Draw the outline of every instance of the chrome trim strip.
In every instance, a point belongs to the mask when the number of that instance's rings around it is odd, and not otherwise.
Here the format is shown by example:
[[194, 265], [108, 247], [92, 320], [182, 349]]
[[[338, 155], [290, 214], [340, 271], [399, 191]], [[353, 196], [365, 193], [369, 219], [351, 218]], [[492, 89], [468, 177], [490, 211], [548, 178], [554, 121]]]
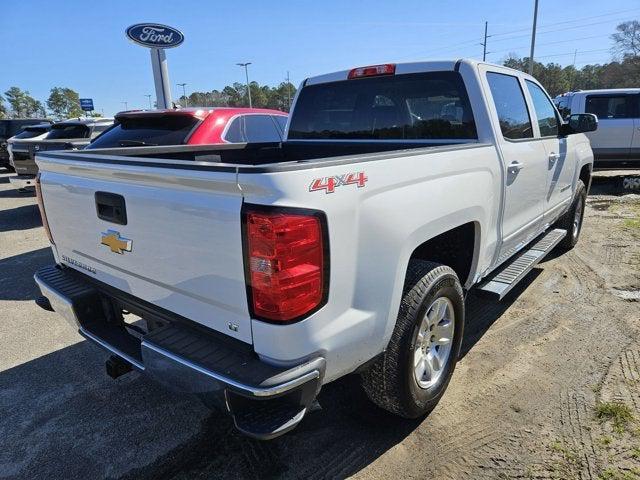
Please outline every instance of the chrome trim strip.
[[85, 329], [82, 326], [79, 330], [79, 333], [86, 338], [94, 342], [99, 346], [116, 355], [122, 358], [133, 365], [136, 369], [143, 371], [145, 370], [145, 366], [137, 360], [109, 344], [105, 342], [101, 339]]
[[208, 370], [204, 368], [155, 345], [143, 341], [141, 346], [147, 348], [172, 360], [224, 384], [242, 391], [256, 397], [265, 397], [274, 396], [286, 392], [320, 376], [319, 370], [314, 370], [294, 379], [272, 387], [255, 387], [243, 384], [225, 376]]

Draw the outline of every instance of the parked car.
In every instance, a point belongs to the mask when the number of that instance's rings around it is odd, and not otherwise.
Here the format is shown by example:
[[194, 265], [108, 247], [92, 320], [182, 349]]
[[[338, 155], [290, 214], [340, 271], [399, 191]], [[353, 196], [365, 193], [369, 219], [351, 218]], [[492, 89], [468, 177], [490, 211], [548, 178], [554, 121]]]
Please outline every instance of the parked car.
[[282, 140], [287, 113], [275, 110], [242, 108], [184, 108], [178, 109], [121, 112], [115, 116], [115, 125], [86, 147], [91, 149], [115, 147], [173, 145], [187, 144], [192, 145], [199, 144], [261, 142], [278, 142]]
[[40, 269], [34, 277], [43, 294], [37, 303], [62, 315], [85, 337], [110, 353], [106, 371], [115, 378], [135, 368], [171, 388], [199, 393], [209, 401], [219, 393], [240, 431], [263, 440], [288, 432], [301, 421], [323, 385], [353, 372], [361, 374], [365, 391], [374, 403], [402, 417], [419, 417], [431, 411], [443, 395], [456, 364], [465, 325], [465, 294], [471, 289], [500, 300], [555, 246], [568, 251], [579, 240], [593, 160], [588, 139], [581, 133], [597, 128], [595, 115], [577, 114], [564, 124], [547, 93], [534, 78], [520, 71], [469, 60], [367, 66], [305, 79], [296, 96], [283, 143], [260, 144], [151, 146], [39, 153], [38, 200], [57, 264]]
[[37, 171], [37, 166], [35, 160], [35, 153], [42, 151], [70, 149], [77, 149], [85, 147], [93, 139], [110, 127], [113, 123], [113, 118], [100, 118], [76, 118], [54, 123], [50, 130], [44, 138], [16, 139], [12, 142], [12, 165], [17, 174], [9, 178], [11, 184], [20, 189], [34, 186], [34, 182]]
[[17, 141], [30, 139], [30, 141], [34, 141], [43, 139], [51, 129], [52, 123], [44, 122], [39, 124], [24, 126], [20, 132], [7, 140], [6, 145], [6, 149], [8, 154], [9, 164], [9, 169], [13, 171], [14, 170], [13, 163], [13, 152], [12, 154], [13, 144]]
[[640, 88], [583, 90], [566, 93], [555, 98], [555, 103], [564, 117], [573, 113], [592, 113], [598, 117], [599, 125], [598, 130], [587, 134], [590, 139], [595, 159], [595, 168], [600, 169], [623, 168], [640, 168]]
[[9, 155], [7, 149], [7, 140], [16, 135], [26, 126], [44, 122], [50, 122], [50, 120], [43, 118], [28, 118], [26, 119], [12, 119], [0, 120], [0, 167], [11, 169], [12, 168], [9, 161]]

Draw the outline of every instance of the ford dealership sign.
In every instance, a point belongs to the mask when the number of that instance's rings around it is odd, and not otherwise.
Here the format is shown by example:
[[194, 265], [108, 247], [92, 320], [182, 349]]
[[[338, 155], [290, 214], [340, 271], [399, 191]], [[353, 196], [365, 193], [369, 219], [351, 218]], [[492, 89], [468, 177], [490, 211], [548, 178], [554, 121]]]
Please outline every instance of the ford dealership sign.
[[152, 23], [134, 24], [126, 29], [126, 34], [129, 39], [138, 44], [150, 48], [155, 48], [162, 49], [176, 47], [183, 43], [184, 39], [184, 35], [179, 30], [165, 25]]

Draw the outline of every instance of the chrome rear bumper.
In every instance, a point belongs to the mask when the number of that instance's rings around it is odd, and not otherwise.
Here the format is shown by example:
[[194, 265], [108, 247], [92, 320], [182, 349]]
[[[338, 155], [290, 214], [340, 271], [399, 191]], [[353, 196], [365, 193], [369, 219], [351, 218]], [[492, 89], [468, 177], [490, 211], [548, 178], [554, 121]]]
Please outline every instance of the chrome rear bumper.
[[[43, 295], [48, 298], [51, 306], [87, 339], [173, 390], [202, 394], [220, 393], [224, 395], [225, 404], [237, 427], [246, 434], [261, 439], [276, 437], [295, 427], [301, 420], [320, 389], [325, 367], [325, 358], [316, 357], [291, 367], [277, 367], [261, 361], [250, 346], [234, 339], [221, 338], [221, 334], [176, 321], [142, 335], [133, 336], [123, 324], [115, 324], [104, 311], [103, 303], [110, 301], [109, 296], [94, 282], [83, 281], [84, 275], [66, 268], [51, 266], [40, 269], [34, 277]], [[118, 298], [119, 304], [127, 304], [122, 299]]]

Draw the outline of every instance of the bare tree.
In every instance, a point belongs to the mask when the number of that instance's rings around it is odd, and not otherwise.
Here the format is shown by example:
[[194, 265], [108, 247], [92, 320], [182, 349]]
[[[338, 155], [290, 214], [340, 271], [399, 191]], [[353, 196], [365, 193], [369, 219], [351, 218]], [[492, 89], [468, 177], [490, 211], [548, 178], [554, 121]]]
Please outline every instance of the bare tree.
[[640, 56], [640, 22], [636, 20], [621, 23], [616, 27], [617, 33], [614, 33], [611, 37], [614, 42], [614, 46], [613, 49], [615, 53], [622, 55], [623, 58], [628, 57], [636, 57]]

